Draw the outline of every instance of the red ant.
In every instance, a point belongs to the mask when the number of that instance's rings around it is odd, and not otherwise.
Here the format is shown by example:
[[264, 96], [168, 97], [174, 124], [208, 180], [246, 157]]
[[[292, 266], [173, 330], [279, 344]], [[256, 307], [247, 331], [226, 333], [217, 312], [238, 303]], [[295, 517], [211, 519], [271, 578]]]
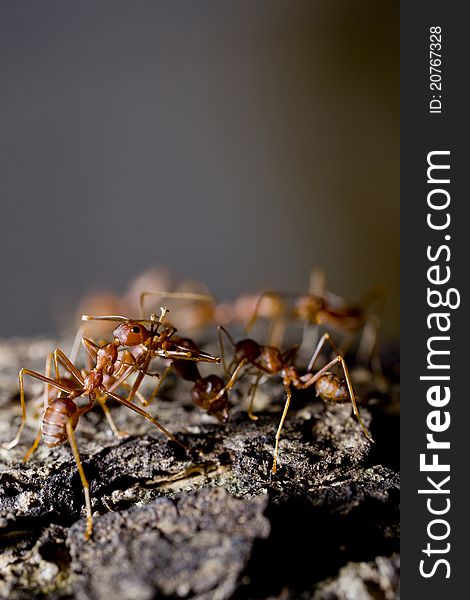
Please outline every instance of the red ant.
[[[150, 361], [154, 341], [159, 334], [158, 330], [166, 310], [162, 308], [162, 314], [159, 320], [153, 314], [151, 319], [131, 320], [121, 317], [117, 318], [124, 321], [113, 331], [113, 342], [100, 347], [83, 338], [82, 341], [89, 352], [96, 355], [96, 365], [85, 377], [81, 372], [63, 352], [59, 347], [53, 353], [56, 375], [55, 379], [25, 368], [19, 371], [20, 398], [22, 413], [22, 418], [18, 433], [12, 441], [3, 445], [8, 449], [15, 447], [18, 443], [26, 421], [26, 409], [24, 387], [24, 376], [29, 375], [62, 392], [50, 401], [46, 388], [44, 398], [44, 411], [40, 430], [32, 446], [25, 456], [25, 461], [29, 458], [39, 444], [41, 433], [46, 445], [51, 448], [61, 445], [68, 440], [72, 449], [84, 490], [87, 526], [84, 539], [90, 538], [93, 526], [88, 482], [82, 467], [74, 432], [80, 417], [88, 412], [94, 405], [98, 392], [115, 400], [144, 417], [155, 425], [168, 437], [186, 450], [188, 449], [153, 417], [144, 410], [111, 390], [104, 382], [106, 376], [111, 377], [115, 374], [115, 367], [118, 360], [118, 350], [120, 346], [135, 346], [148, 342], [148, 355], [143, 361], [143, 375]], [[67, 370], [78, 385], [71, 384], [59, 375], [59, 363]], [[86, 395], [89, 399], [88, 403], [79, 409], [75, 399]], [[112, 385], [117, 385], [125, 379], [125, 373]], [[138, 386], [137, 380], [130, 393], [135, 393]], [[150, 329], [146, 328], [142, 323], [150, 323]], [[99, 400], [106, 413], [104, 401]]]
[[[187, 362], [193, 363], [197, 362], [220, 363], [220, 358], [203, 351], [190, 339], [176, 336], [177, 329], [172, 326], [166, 326], [158, 335], [158, 339], [150, 341], [150, 346], [145, 342], [134, 346], [129, 356], [132, 362], [131, 366], [127, 361], [123, 361], [124, 365], [139, 372], [129, 395], [129, 399], [133, 398], [135, 390], [139, 387], [144, 375], [155, 375], [147, 370], [152, 359], [157, 356], [167, 359], [179, 365], [180, 371], [189, 373], [191, 366], [183, 366]], [[95, 317], [83, 315], [82, 320], [120, 320], [124, 317], [112, 316], [105, 316]], [[149, 401], [141, 400], [143, 405], [147, 406], [154, 397], [172, 365], [170, 365], [164, 372], [160, 378], [160, 382]], [[96, 346], [87, 339], [87, 350], [91, 353], [96, 351]], [[128, 376], [128, 371], [124, 370], [121, 379]]]
[[[375, 371], [380, 372], [380, 361], [376, 353], [378, 322], [378, 318], [367, 310], [367, 306], [378, 300], [382, 301], [384, 296], [382, 287], [378, 286], [370, 291], [358, 304], [352, 304], [337, 296], [325, 291], [324, 273], [319, 270], [313, 270], [311, 277], [310, 290], [308, 294], [302, 295], [288, 292], [266, 291], [259, 297], [252, 315], [245, 329], [249, 331], [257, 319], [260, 312], [266, 313], [265, 302], [269, 300], [272, 313], [270, 317], [274, 320], [270, 339], [272, 344], [277, 346], [281, 344], [288, 321], [300, 320], [308, 324], [319, 325], [342, 332], [346, 337], [346, 342], [342, 346], [343, 353], [351, 342], [353, 337], [362, 329], [362, 335], [357, 355], [364, 361], [371, 360]], [[285, 304], [282, 310], [282, 298], [292, 298], [293, 304], [289, 309]]]
[[[201, 351], [192, 339], [175, 336], [176, 328], [168, 327], [160, 333], [158, 344], [153, 346], [151, 352], [172, 360], [164, 371], [158, 384], [145, 405], [148, 406], [156, 396], [167, 375], [172, 368], [185, 380], [194, 383], [191, 393], [191, 398], [196, 405], [206, 410], [209, 415], [213, 415], [221, 422], [226, 422], [228, 418], [229, 407], [228, 400], [228, 393], [240, 370], [236, 371], [227, 384], [218, 376], [213, 374], [205, 378], [200, 375], [196, 362], [220, 363], [220, 358]], [[141, 315], [143, 311], [144, 298], [148, 295], [157, 295], [161, 297], [167, 297], [206, 301], [209, 297], [191, 293], [167, 292], [143, 292], [140, 297]]]
[[[233, 374], [240, 373], [241, 367], [246, 364], [255, 369], [257, 376], [252, 388], [248, 414], [251, 419], [257, 419], [252, 410], [256, 390], [262, 375], [279, 375], [282, 379], [287, 398], [278, 428], [276, 433], [272, 474], [276, 473], [279, 442], [282, 429], [289, 407], [291, 399], [291, 386], [299, 390], [304, 390], [315, 384], [316, 393], [325, 401], [335, 403], [351, 402], [354, 413], [367, 440], [374, 441], [363, 423], [358, 410], [351, 380], [348, 369], [343, 357], [339, 354], [333, 341], [328, 333], [323, 335], [310, 360], [306, 374], [300, 375], [295, 367], [291, 365], [296, 349], [292, 349], [283, 353], [275, 347], [262, 345], [251, 339], [244, 339], [236, 343], [225, 328], [219, 326], [219, 338], [221, 346], [222, 358], [225, 367], [225, 355], [221, 333], [224, 332], [234, 349], [234, 353], [231, 365], [237, 365]], [[312, 373], [314, 365], [323, 347], [327, 341], [336, 353], [336, 357], [316, 373]], [[337, 364], [342, 367], [345, 381], [329, 370]]]

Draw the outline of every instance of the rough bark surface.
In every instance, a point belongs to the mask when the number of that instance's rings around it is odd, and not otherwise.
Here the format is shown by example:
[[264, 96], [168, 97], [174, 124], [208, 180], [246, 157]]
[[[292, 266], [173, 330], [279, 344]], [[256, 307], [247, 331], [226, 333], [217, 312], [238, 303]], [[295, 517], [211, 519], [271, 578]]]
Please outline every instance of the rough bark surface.
[[[328, 406], [314, 397], [313, 391], [295, 394], [282, 434], [278, 473], [271, 475], [274, 438], [284, 399], [283, 387], [273, 379], [262, 385], [256, 400], [259, 419], [254, 423], [246, 414], [246, 383], [233, 392], [230, 423], [222, 425], [189, 403], [188, 385], [171, 377], [150, 411], [191, 450], [187, 455], [149, 423], [126, 408], [109, 404], [118, 427], [130, 435], [114, 438], [99, 406], [80, 420], [76, 433], [84, 468], [89, 480], [94, 518], [93, 539], [84, 541], [83, 493], [74, 458], [67, 444], [51, 450], [41, 444], [27, 464], [21, 460], [36, 434], [40, 419], [34, 417], [34, 395], [41, 393], [41, 383], [27, 379], [30, 413], [20, 444], [12, 450], [0, 449], [0, 597], [15, 599], [36, 597], [117, 600], [163, 598], [229, 599], [258, 598], [287, 599], [393, 599], [398, 597], [399, 506], [397, 386], [392, 363], [384, 368], [387, 382], [378, 381], [365, 369], [352, 369], [364, 419], [377, 443], [370, 446], [352, 417], [350, 405]], [[0, 442], [14, 438], [19, 422], [19, 405], [16, 372], [23, 365], [43, 372], [45, 355], [55, 345], [50, 341], [11, 341], [0, 344], [0, 403], [3, 415], [0, 426]]]

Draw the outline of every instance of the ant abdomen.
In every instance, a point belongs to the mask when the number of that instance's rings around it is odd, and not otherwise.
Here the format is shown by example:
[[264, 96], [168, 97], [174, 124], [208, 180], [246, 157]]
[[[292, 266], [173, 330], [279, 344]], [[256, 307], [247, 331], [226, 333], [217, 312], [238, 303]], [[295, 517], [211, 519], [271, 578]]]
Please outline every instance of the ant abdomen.
[[61, 445], [68, 439], [67, 428], [67, 424], [70, 420], [73, 431], [75, 429], [79, 420], [78, 409], [75, 403], [72, 399], [65, 397], [58, 397], [50, 403], [45, 412], [42, 422], [42, 434], [44, 442], [48, 447], [55, 447]]
[[195, 383], [191, 391], [191, 397], [194, 404], [206, 410], [208, 414], [214, 416], [222, 423], [228, 422], [229, 414], [229, 405], [226, 391], [221, 394], [225, 387], [224, 381], [216, 375], [211, 375], [205, 378], [199, 378]]
[[327, 372], [316, 381], [315, 386], [317, 395], [321, 397], [323, 400], [334, 403], [342, 403], [350, 401], [350, 396], [346, 381], [333, 373]]

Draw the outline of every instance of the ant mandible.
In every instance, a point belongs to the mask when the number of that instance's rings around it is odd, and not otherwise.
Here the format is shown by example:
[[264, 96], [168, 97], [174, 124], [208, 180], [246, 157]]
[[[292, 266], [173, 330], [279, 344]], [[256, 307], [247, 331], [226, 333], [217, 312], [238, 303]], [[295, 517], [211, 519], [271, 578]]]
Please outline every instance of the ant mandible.
[[[283, 353], [278, 349], [271, 346], [261, 345], [249, 338], [236, 342], [224, 327], [219, 327], [219, 338], [221, 346], [222, 358], [225, 367], [225, 355], [221, 334], [224, 333], [234, 348], [233, 359], [228, 371], [235, 363], [236, 367], [234, 373], [240, 374], [241, 366], [246, 364], [255, 369], [258, 374], [252, 387], [248, 415], [254, 421], [258, 418], [251, 412], [257, 387], [262, 376], [266, 374], [271, 376], [279, 375], [282, 379], [286, 395], [286, 401], [276, 434], [273, 462], [272, 473], [276, 473], [279, 442], [283, 426], [291, 400], [291, 386], [299, 390], [305, 390], [315, 384], [316, 393], [325, 401], [333, 403], [342, 403], [350, 401], [355, 415], [367, 440], [373, 441], [360, 416], [356, 403], [354, 391], [348, 369], [343, 357], [339, 354], [333, 341], [328, 333], [324, 334], [319, 342], [310, 359], [306, 374], [301, 375], [291, 363], [295, 354], [296, 349], [292, 349]], [[336, 353], [336, 357], [314, 374], [313, 371], [314, 365], [323, 347], [328, 342]], [[329, 370], [337, 364], [341, 365], [344, 375], [345, 381]]]

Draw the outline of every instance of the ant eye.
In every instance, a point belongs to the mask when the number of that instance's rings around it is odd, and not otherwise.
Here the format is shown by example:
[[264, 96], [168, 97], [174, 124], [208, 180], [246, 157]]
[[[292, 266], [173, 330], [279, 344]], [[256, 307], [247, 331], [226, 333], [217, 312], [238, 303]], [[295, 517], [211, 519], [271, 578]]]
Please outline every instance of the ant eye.
[[136, 333], [140, 333], [140, 327], [135, 326], [135, 327], [132, 328], [132, 332], [138, 334]]

